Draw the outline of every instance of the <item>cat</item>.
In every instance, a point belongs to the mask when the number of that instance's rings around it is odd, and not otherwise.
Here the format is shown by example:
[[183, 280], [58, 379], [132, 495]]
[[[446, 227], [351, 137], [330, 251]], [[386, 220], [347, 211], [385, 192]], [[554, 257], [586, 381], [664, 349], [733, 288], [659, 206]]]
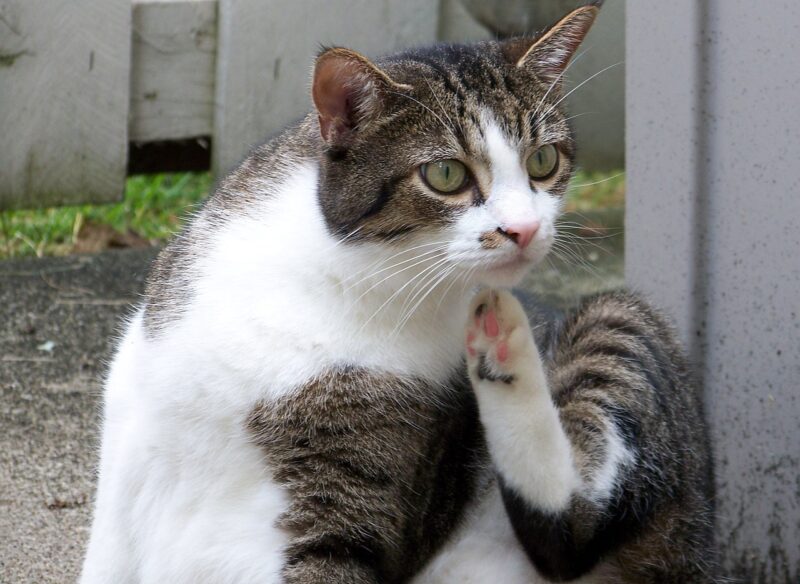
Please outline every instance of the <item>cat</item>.
[[161, 252], [148, 279], [145, 300], [129, 321], [106, 381], [99, 480], [93, 525], [81, 582], [147, 583], [250, 582], [326, 583], [583, 582], [712, 582], [713, 574], [711, 463], [700, 398], [669, 327], [657, 313], [630, 293], [605, 294], [588, 301], [561, 322], [536, 321], [537, 342], [520, 302], [506, 290], [547, 254], [574, 164], [575, 145], [563, 107], [562, 76], [598, 12], [595, 4], [576, 9], [540, 36], [406, 51], [374, 61], [345, 48], [324, 49], [316, 60], [312, 85], [313, 112], [255, 151], [225, 179], [187, 227]]

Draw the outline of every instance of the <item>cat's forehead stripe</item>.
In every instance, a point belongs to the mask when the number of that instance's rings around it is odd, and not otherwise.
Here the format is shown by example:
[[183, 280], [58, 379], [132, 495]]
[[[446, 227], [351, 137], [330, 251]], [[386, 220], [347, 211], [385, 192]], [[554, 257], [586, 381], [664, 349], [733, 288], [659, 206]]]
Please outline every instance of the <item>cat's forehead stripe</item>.
[[[455, 116], [462, 121], [468, 119], [479, 125], [476, 110], [488, 105], [521, 135], [524, 130], [521, 113], [527, 110], [530, 104], [517, 93], [525, 94], [529, 98], [537, 89], [528, 83], [520, 84], [517, 78], [520, 72], [506, 69], [506, 64], [486, 46], [484, 53], [459, 47], [443, 47], [430, 51], [414, 51], [395, 63], [397, 74], [409, 76], [408, 66], [411, 70], [409, 83], [423, 86], [427, 83], [436, 99], [442, 98], [442, 93], [448, 95], [443, 104], [452, 104]], [[421, 65], [425, 71], [414, 70], [414, 65]], [[425, 77], [425, 83], [419, 84], [419, 77]]]

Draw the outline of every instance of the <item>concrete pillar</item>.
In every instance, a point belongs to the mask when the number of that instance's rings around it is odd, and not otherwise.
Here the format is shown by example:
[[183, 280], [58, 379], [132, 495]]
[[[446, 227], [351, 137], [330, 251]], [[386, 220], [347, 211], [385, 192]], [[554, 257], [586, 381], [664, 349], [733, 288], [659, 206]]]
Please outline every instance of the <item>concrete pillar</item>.
[[627, 3], [627, 153], [626, 280], [670, 312], [690, 350], [704, 388], [716, 449], [720, 548], [728, 574], [750, 584], [800, 582], [800, 228], [800, 64], [800, 4], [789, 0], [760, 3], [743, 0], [674, 0], [670, 2], [648, 0]]

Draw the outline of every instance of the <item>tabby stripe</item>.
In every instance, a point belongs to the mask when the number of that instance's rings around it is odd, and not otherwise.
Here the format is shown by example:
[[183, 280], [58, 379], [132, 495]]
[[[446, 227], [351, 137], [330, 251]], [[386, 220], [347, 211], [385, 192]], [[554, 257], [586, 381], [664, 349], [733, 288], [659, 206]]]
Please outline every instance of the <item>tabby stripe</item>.
[[328, 534], [304, 541], [299, 541], [291, 545], [287, 554], [287, 563], [291, 565], [299, 561], [306, 556], [323, 556], [356, 559], [366, 564], [371, 564], [375, 562], [376, 552], [371, 546], [371, 542], [378, 540], [374, 537], [364, 535], [359, 537], [353, 536], [349, 537], [333, 534]]
[[362, 214], [360, 218], [355, 221], [354, 225], [380, 212], [391, 199], [396, 189], [397, 185], [403, 177], [392, 177], [381, 185], [378, 195], [368, 209]]
[[642, 431], [640, 422], [626, 410], [612, 403], [606, 403], [601, 406], [613, 422], [620, 436], [628, 447], [632, 449], [637, 449], [640, 445], [640, 438]]

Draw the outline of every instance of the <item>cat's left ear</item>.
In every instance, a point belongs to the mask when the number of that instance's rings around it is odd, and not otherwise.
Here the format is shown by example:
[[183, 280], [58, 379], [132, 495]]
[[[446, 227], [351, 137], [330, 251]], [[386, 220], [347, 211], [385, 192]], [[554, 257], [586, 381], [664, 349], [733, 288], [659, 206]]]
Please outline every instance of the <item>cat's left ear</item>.
[[559, 84], [564, 71], [591, 27], [599, 11], [602, 1], [597, 1], [589, 5], [580, 7], [568, 14], [538, 37], [536, 39], [522, 38], [511, 39], [503, 43], [502, 49], [507, 59], [518, 67], [529, 69], [546, 82], [550, 84]]
[[312, 97], [319, 116], [320, 129], [322, 137], [328, 145], [336, 147], [345, 147], [350, 144], [358, 132], [362, 131], [383, 112], [391, 92], [408, 91], [410, 87], [394, 82], [390, 77], [367, 58], [354, 51], [343, 48], [330, 48], [322, 52], [318, 57], [315, 64], [312, 87]]

